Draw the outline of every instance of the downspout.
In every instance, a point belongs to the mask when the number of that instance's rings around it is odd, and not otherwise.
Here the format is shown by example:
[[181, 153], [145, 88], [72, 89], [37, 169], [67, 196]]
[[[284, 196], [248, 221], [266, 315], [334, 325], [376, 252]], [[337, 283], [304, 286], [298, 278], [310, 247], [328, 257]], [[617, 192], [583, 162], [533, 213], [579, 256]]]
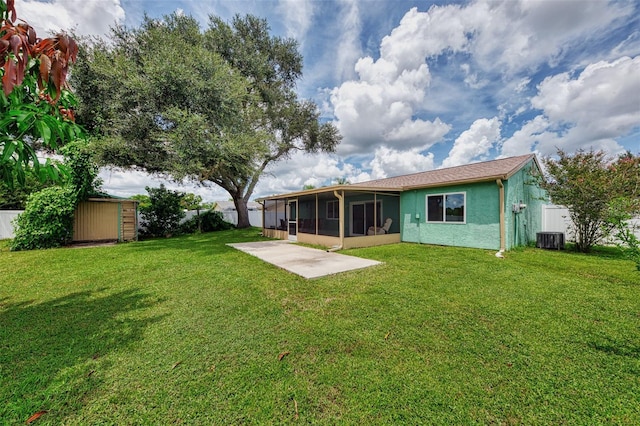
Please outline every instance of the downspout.
[[334, 195], [339, 201], [339, 232], [340, 244], [331, 248], [326, 251], [330, 252], [336, 251], [342, 249], [344, 245], [344, 190], [339, 194], [337, 190], [334, 190]]
[[500, 250], [494, 255], [499, 258], [504, 258], [504, 253], [506, 249], [505, 223], [504, 204], [505, 196], [504, 191], [504, 187], [503, 183], [501, 179], [497, 179], [496, 182], [499, 188], [499, 217], [500, 239]]

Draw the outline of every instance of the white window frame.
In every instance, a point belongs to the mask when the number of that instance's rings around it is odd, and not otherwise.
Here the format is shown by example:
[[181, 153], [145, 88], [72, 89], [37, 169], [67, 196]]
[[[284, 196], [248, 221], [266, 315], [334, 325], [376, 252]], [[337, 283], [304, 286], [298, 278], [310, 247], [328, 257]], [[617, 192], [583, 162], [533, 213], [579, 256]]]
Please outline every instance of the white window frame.
[[[427, 194], [425, 198], [425, 212], [426, 222], [429, 223], [457, 224], [466, 224], [467, 207], [466, 192], [461, 191], [459, 192], [439, 193], [435, 194]], [[452, 195], [463, 195], [463, 221], [446, 221], [446, 206], [447, 196]], [[439, 221], [429, 221], [429, 197], [437, 197], [439, 196], [443, 197], [442, 216], [443, 220]]]
[[[339, 220], [340, 216], [339, 205], [339, 200], [328, 200], [326, 204], [326, 219], [329, 220]], [[335, 202], [335, 206], [332, 213], [337, 213], [337, 217], [330, 217], [329, 213], [330, 211], [330, 205], [333, 205]]]

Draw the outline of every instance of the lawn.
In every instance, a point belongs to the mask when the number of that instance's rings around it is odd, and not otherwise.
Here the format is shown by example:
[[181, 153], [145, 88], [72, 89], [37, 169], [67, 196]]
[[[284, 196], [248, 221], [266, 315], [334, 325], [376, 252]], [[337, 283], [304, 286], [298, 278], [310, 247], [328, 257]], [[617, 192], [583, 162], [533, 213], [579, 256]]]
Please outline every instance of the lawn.
[[508, 252], [506, 259], [497, 259], [491, 251], [406, 244], [351, 250], [345, 253], [383, 261], [384, 265], [307, 281], [224, 245], [259, 239], [257, 230], [251, 229], [83, 249], [61, 249], [27, 252], [0, 251], [0, 423], [23, 425], [32, 414], [45, 411], [34, 424], [273, 424], [292, 423], [341, 424], [640, 424], [640, 276], [633, 263], [608, 252], [593, 255], [526, 249]]

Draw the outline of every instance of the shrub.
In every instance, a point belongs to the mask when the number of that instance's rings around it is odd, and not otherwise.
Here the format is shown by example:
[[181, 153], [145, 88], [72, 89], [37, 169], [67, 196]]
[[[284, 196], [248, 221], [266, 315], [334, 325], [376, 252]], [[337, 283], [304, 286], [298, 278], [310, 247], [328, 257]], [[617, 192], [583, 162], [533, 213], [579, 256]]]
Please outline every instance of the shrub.
[[[180, 230], [182, 233], [209, 232], [231, 229], [233, 225], [225, 221], [221, 212], [213, 211], [209, 210], [201, 213], [199, 216], [195, 216], [186, 221], [180, 226]], [[200, 228], [198, 225], [198, 221], [200, 221]]]
[[142, 218], [144, 221], [143, 235], [153, 236], [151, 237], [169, 236], [174, 233], [179, 232], [180, 226], [180, 221], [185, 215], [181, 203], [184, 193], [177, 191], [168, 190], [163, 184], [158, 188], [145, 187], [149, 194], [150, 206], [144, 206], [140, 208]]
[[76, 205], [98, 189], [99, 182], [97, 178], [98, 168], [93, 161], [85, 140], [77, 140], [66, 145], [61, 151], [65, 157], [65, 163], [59, 167], [66, 172], [61, 186], [47, 188], [28, 197], [24, 213], [17, 218], [16, 223], [15, 237], [11, 246], [11, 250], [27, 250], [57, 247], [70, 243], [73, 237], [74, 214]]
[[50, 187], [29, 196], [25, 211], [17, 217], [15, 236], [11, 244], [11, 250], [27, 250], [57, 247], [67, 244], [72, 240], [74, 213], [76, 202], [76, 194], [73, 188], [66, 186], [62, 187]]

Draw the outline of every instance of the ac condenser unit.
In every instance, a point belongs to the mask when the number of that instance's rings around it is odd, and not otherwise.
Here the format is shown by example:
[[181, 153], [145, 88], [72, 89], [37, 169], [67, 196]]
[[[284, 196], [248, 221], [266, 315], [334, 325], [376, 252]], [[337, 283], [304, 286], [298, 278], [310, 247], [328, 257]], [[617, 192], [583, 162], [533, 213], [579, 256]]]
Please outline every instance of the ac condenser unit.
[[536, 247], [538, 248], [558, 250], [564, 249], [565, 240], [564, 233], [560, 232], [538, 232], [536, 235]]

